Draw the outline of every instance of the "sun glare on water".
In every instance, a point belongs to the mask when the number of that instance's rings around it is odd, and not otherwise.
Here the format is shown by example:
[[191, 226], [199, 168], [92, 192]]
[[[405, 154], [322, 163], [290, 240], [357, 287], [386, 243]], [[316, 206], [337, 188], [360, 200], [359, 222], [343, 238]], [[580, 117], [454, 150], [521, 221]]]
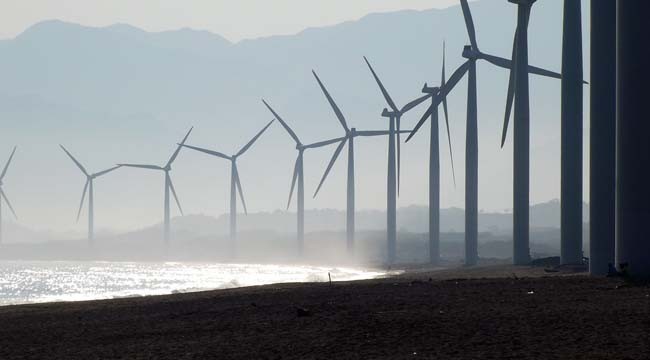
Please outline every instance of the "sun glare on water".
[[0, 263], [0, 305], [65, 301], [78, 301], [156, 295], [269, 284], [276, 283], [329, 281], [328, 272], [333, 281], [361, 280], [383, 276], [385, 272], [341, 267], [294, 266], [288, 265], [180, 263], [173, 262], [161, 263], [110, 262], [32, 262], [10, 261]]

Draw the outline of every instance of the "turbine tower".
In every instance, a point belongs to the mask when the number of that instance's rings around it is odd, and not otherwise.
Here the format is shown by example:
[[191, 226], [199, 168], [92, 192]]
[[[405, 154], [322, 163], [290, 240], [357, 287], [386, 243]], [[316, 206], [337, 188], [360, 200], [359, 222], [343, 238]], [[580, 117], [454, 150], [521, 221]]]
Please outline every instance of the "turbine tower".
[[[387, 258], [388, 264], [394, 264], [396, 257], [397, 223], [396, 225], [397, 199], [399, 192], [400, 152], [400, 124], [402, 115], [430, 97], [428, 94], [421, 97], [407, 104], [401, 110], [397, 107], [372, 67], [365, 56], [364, 59], [369, 68], [383, 95], [391, 110], [384, 108], [382, 116], [389, 119], [389, 130], [387, 188]], [[397, 165], [395, 153], [397, 149]]]
[[3, 189], [3, 185], [4, 185], [3, 181], [5, 176], [14, 156], [16, 151], [16, 147], [14, 147], [8, 160], [4, 167], [2, 172], [0, 175], [0, 245], [2, 245], [3, 238], [2, 235], [2, 207], [3, 199], [7, 205], [16, 220], [18, 219], [16, 214], [6, 194]]
[[616, 34], [617, 4], [615, 0], [591, 0], [590, 73], [590, 128], [589, 207], [589, 231], [590, 241], [589, 264], [591, 275], [607, 275], [610, 264], [615, 264], [616, 212], [616, 94], [617, 90], [616, 63]]
[[[349, 128], [346, 120], [343, 114], [316, 73], [312, 72], [335, 114], [340, 123], [343, 128], [345, 135], [334, 152], [332, 157], [313, 196], [315, 198], [319, 192], [338, 157], [346, 144], [348, 145], [347, 181], [346, 205], [346, 242], [348, 253], [352, 254], [354, 250], [355, 232], [355, 176], [354, 153], [354, 139], [359, 136], [365, 137], [376, 136], [383, 136], [391, 134], [387, 131], [360, 131], [355, 128]], [[401, 133], [410, 133], [410, 131], [401, 131]]]
[[238, 158], [247, 152], [250, 148], [275, 120], [272, 120], [260, 131], [243, 147], [236, 153], [230, 156], [220, 152], [203, 148], [188, 145], [178, 144], [184, 147], [211, 155], [230, 161], [231, 165], [230, 203], [230, 237], [232, 249], [232, 253], [236, 254], [237, 224], [237, 192], [239, 195], [245, 214], [247, 214], [247, 210], [237, 166], [237, 162]]
[[76, 220], [78, 222], [83, 207], [86, 194], [88, 194], [88, 243], [91, 248], [94, 244], [94, 180], [99, 177], [107, 174], [119, 168], [119, 165], [93, 174], [88, 173], [84, 166], [62, 145], [60, 145], [61, 148], [86, 177], [86, 181], [84, 187], [80, 204]]
[[304, 244], [304, 163], [304, 150], [322, 147], [337, 143], [345, 138], [338, 138], [305, 145], [301, 142], [296, 134], [265, 100], [261, 100], [264, 104], [273, 115], [281, 124], [286, 131], [292, 138], [295, 142], [298, 153], [295, 164], [287, 208], [288, 209], [291, 203], [293, 192], [297, 184], [297, 234], [298, 252], [299, 256], [303, 256]]
[[580, 82], [583, 76], [581, 1], [569, 0], [564, 0], [562, 58], [562, 68], [561, 141], [561, 264], [581, 264], [583, 257], [582, 244], [583, 170], [583, 86]]
[[177, 157], [181, 149], [192, 131], [191, 127], [168, 161], [165, 166], [152, 165], [148, 164], [117, 164], [120, 166], [130, 167], [164, 172], [165, 176], [164, 195], [164, 236], [163, 238], [166, 250], [169, 248], [170, 238], [170, 190], [174, 198], [182, 217], [184, 214], [170, 176], [171, 166]]

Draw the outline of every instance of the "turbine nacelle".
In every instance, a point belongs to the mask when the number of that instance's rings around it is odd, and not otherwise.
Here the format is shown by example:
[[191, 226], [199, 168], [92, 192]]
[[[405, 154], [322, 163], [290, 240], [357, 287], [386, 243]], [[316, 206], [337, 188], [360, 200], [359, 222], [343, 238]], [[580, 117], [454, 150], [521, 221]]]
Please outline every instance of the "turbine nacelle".
[[514, 4], [527, 6], [531, 6], [538, 0], [508, 0], [508, 2], [514, 3]]
[[427, 83], [425, 83], [422, 89], [422, 93], [433, 95], [437, 95], [440, 91], [440, 87], [429, 87]]
[[392, 118], [400, 116], [400, 113], [396, 111], [390, 111], [386, 108], [384, 108], [382, 112], [381, 116], [385, 117]]
[[476, 59], [480, 58], [481, 53], [473, 48], [471, 45], [467, 45], [463, 47], [462, 57], [464, 58], [472, 60], [476, 60]]

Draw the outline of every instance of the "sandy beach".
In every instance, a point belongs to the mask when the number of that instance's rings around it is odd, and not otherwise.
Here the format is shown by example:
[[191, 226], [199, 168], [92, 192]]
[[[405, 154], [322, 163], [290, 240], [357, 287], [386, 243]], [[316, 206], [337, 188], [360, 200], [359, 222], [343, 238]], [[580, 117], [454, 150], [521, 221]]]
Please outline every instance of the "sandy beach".
[[458, 359], [636, 359], [650, 358], [650, 286], [631, 286], [618, 279], [597, 279], [567, 271], [547, 272], [542, 268], [501, 266], [435, 271], [415, 268], [397, 277], [353, 282], [286, 284], [162, 296], [85, 302], [42, 304], [0, 307], [0, 359], [303, 359], [400, 359], [405, 358]]

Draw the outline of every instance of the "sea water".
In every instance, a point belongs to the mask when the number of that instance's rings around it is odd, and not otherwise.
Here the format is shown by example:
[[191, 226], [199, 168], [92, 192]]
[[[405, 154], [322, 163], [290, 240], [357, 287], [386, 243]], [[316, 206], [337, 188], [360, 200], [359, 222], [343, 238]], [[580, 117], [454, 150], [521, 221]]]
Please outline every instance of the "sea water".
[[273, 283], [329, 281], [328, 272], [333, 281], [362, 280], [381, 276], [385, 274], [378, 271], [339, 267], [250, 264], [181, 263], [171, 262], [158, 263], [132, 262], [11, 261], [0, 261], [0, 305], [5, 305], [62, 301], [77, 301], [166, 294], [269, 284]]

